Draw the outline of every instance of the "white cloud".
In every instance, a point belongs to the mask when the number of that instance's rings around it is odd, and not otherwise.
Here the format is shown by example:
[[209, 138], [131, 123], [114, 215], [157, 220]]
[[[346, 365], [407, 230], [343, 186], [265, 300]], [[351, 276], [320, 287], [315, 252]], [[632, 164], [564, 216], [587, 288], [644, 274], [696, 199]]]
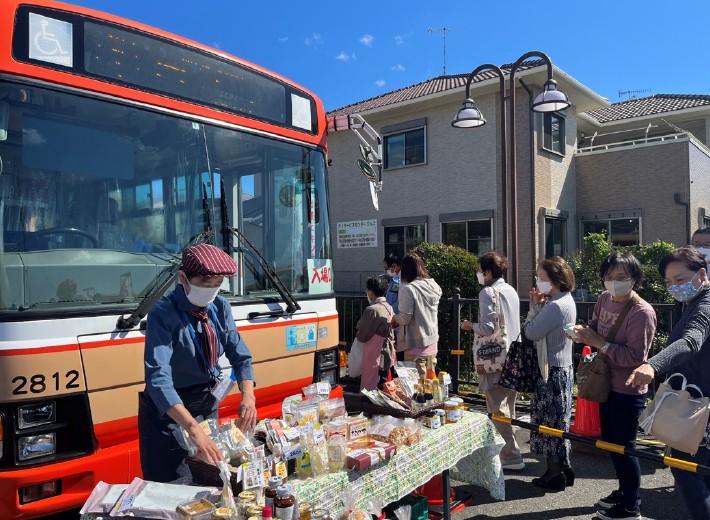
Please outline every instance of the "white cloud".
[[348, 61], [350, 59], [350, 55], [344, 51], [341, 51], [335, 58], [336, 60], [340, 60], [344, 62]]
[[279, 42], [284, 43], [288, 41], [289, 37], [283, 37], [278, 39]]
[[391, 68], [391, 70], [396, 71], [405, 71], [405, 67], [399, 63]]
[[404, 37], [400, 35], [396, 35], [395, 37], [394, 35], [394, 39], [397, 45], [402, 45], [404, 41]]
[[314, 33], [313, 32], [312, 37], [308, 38], [305, 39], [305, 43], [307, 46], [311, 46], [315, 48], [324, 43], [321, 35], [318, 33]]
[[358, 59], [357, 58], [356, 53], [353, 52], [351, 55], [351, 58], [354, 60]]
[[366, 34], [364, 36], [359, 39], [359, 42], [368, 47], [372, 47], [372, 45], [374, 38], [372, 35]]
[[375, 85], [380, 88], [385, 86], [386, 83], [385, 80], [381, 79], [375, 81]]

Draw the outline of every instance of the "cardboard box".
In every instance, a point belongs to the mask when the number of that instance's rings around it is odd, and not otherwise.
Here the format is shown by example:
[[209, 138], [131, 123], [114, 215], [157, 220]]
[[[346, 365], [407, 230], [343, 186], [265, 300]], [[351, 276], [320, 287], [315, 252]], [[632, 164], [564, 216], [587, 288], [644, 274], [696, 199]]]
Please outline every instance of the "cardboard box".
[[395, 445], [378, 441], [370, 441], [360, 440], [348, 444], [347, 467], [354, 470], [359, 471], [366, 469], [374, 465], [387, 460], [396, 454], [397, 447]]

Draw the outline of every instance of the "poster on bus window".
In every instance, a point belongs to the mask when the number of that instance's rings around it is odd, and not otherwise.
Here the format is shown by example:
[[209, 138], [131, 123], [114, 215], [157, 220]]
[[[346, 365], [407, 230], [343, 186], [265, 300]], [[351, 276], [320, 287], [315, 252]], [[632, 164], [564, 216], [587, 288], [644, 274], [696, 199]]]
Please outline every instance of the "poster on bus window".
[[332, 292], [333, 283], [332, 262], [330, 259], [307, 259], [307, 268], [309, 284], [309, 294], [326, 294]]
[[370, 220], [343, 222], [338, 222], [337, 225], [338, 237], [337, 235], [338, 248], [375, 247], [377, 247], [377, 219]]

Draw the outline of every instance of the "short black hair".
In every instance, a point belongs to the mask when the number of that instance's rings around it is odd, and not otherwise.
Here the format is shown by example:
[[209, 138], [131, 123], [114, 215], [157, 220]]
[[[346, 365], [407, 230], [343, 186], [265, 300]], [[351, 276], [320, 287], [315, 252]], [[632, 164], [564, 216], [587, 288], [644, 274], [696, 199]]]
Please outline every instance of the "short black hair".
[[706, 234], [710, 235], [710, 227], [706, 227], [704, 228], [700, 228], [695, 231], [692, 236], [694, 237], [696, 235], [701, 234], [705, 235]]
[[491, 271], [493, 279], [498, 279], [503, 277], [508, 268], [508, 261], [506, 257], [498, 253], [491, 251], [480, 257], [479, 264], [482, 272]]
[[390, 253], [384, 257], [383, 262], [387, 264], [388, 267], [390, 267], [394, 264], [401, 265], [399, 257], [395, 254], [394, 253]]
[[389, 285], [389, 281], [385, 279], [381, 276], [372, 276], [367, 279], [366, 284], [367, 289], [373, 292], [376, 297], [380, 297], [385, 295]]
[[705, 258], [697, 249], [690, 247], [683, 247], [674, 250], [666, 255], [661, 261], [659, 265], [659, 272], [661, 277], [665, 278], [665, 273], [668, 265], [673, 262], [682, 262], [690, 271], [697, 272], [703, 269], [707, 269], [707, 264]]
[[635, 282], [633, 287], [636, 288], [640, 284], [643, 278], [643, 271], [640, 263], [634, 255], [625, 251], [616, 251], [611, 254], [601, 263], [600, 270], [600, 277], [603, 284], [604, 280], [604, 277], [613, 269], [618, 266], [621, 266]]

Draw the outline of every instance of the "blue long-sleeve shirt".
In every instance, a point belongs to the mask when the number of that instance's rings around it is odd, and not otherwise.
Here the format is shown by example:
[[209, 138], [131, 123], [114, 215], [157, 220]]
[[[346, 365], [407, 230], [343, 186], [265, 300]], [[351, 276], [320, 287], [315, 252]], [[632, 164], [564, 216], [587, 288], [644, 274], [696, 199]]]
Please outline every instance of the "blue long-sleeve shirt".
[[[198, 345], [201, 339], [201, 332], [196, 318], [188, 313], [198, 309], [189, 302], [182, 286], [178, 285], [174, 292], [177, 303], [178, 311], [171, 297], [162, 297], [149, 313], [147, 319], [144, 358], [146, 391], [163, 416], [170, 407], [183, 403], [175, 389], [209, 383], [212, 379], [211, 374], [205, 370], [201, 356], [197, 351], [191, 334], [180, 311], [184, 311], [195, 332]], [[251, 362], [252, 358], [250, 351], [237, 330], [228, 300], [218, 296], [213, 303], [217, 321], [217, 335], [219, 339], [219, 355], [225, 354], [232, 365], [238, 384], [245, 380], [255, 380]], [[207, 311], [212, 324], [212, 312]]]
[[399, 290], [401, 286], [400, 281], [400, 275], [396, 275], [390, 279], [387, 291], [385, 295], [385, 299], [390, 305], [393, 309], [395, 314], [399, 314], [398, 302], [399, 300]]

